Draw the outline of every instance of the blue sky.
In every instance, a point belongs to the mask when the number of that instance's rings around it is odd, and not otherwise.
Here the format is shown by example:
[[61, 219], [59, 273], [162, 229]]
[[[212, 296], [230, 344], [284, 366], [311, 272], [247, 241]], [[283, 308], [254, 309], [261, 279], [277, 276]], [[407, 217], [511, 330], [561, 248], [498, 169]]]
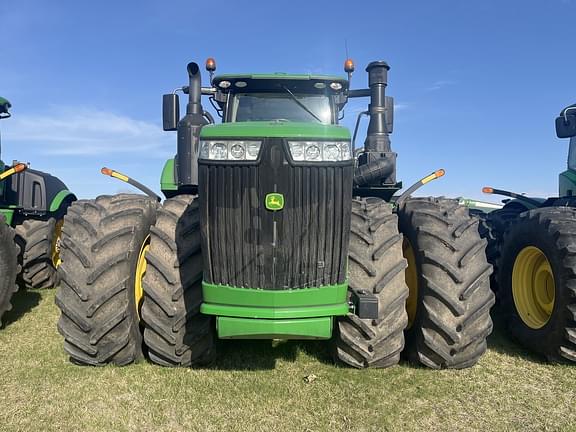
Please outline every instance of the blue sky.
[[[104, 164], [124, 172], [157, 189], [163, 161], [175, 153], [175, 133], [161, 132], [161, 95], [186, 83], [186, 63], [215, 57], [219, 72], [298, 72], [342, 74], [346, 42], [357, 67], [352, 87], [366, 86], [365, 66], [372, 60], [383, 59], [390, 64], [388, 95], [394, 96], [397, 104], [392, 145], [398, 156], [398, 176], [407, 185], [437, 168], [446, 168], [447, 176], [422, 190], [426, 194], [487, 198], [480, 193], [481, 186], [490, 185], [538, 195], [556, 194], [557, 174], [565, 168], [568, 141], [555, 138], [554, 118], [563, 107], [574, 102], [576, 57], [573, 53], [573, 27], [576, 16], [576, 0], [505, 0], [367, 1], [363, 2], [305, 1], [202, 2], [194, 1], [34, 1], [0, 2], [0, 94], [13, 102], [13, 117], [0, 123], [3, 139], [2, 159], [30, 161], [35, 168], [55, 173], [83, 198], [128, 189], [123, 185], [98, 174]], [[352, 128], [356, 114], [366, 102], [354, 101], [347, 107], [344, 123]]]

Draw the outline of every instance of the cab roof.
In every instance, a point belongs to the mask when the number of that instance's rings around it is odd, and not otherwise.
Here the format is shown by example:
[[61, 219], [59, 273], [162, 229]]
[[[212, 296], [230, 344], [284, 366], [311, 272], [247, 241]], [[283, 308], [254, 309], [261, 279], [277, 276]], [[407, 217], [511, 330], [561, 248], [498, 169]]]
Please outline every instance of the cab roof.
[[[297, 90], [308, 92], [323, 92], [330, 89], [330, 83], [339, 83], [342, 87], [336, 91], [344, 90], [348, 88], [348, 79], [339, 76], [323, 75], [299, 74], [276, 73], [268, 74], [225, 74], [214, 77], [213, 84], [215, 87], [222, 88], [219, 84], [223, 81], [228, 81], [232, 84], [227, 88], [234, 91], [274, 90], [285, 86]], [[237, 83], [243, 83], [239, 86]]]

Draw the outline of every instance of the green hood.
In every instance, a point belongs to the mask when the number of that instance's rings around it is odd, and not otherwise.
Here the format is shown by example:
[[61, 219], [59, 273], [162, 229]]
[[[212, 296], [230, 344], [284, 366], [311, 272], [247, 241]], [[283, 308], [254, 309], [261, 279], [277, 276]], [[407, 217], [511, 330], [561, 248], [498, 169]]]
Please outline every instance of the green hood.
[[264, 122], [248, 122], [226, 123], [214, 125], [209, 125], [202, 128], [201, 134], [201, 138], [219, 138], [236, 137], [287, 138], [331, 139], [338, 140], [350, 140], [350, 133], [348, 129], [342, 126], [334, 125], [325, 125], [313, 123], [288, 122], [272, 121], [266, 121]]

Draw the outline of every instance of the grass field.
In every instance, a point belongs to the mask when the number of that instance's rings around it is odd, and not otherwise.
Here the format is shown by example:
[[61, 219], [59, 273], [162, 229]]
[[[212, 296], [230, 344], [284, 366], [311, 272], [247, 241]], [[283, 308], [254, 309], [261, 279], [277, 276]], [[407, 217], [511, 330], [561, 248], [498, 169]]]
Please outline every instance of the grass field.
[[[0, 431], [223, 431], [256, 431], [422, 430], [426, 431], [511, 430], [576, 430], [576, 367], [548, 365], [533, 357], [496, 331], [489, 341], [489, 351], [475, 368], [461, 371], [433, 371], [404, 364], [390, 369], [359, 371], [332, 365], [327, 342], [285, 342], [234, 341], [222, 343], [220, 360], [211, 369], [195, 370], [161, 368], [144, 362], [126, 367], [85, 368], [70, 364], [62, 349], [62, 342], [55, 327], [58, 316], [53, 291], [18, 292], [14, 301], [16, 308], [5, 316], [6, 326], [0, 332]], [[318, 378], [307, 384], [303, 378], [313, 374]]]

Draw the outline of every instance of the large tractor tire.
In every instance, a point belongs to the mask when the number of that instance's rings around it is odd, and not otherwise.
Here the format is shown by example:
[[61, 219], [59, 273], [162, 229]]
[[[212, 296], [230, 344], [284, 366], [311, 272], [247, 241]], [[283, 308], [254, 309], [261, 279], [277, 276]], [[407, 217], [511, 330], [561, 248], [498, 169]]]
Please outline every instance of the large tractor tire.
[[142, 317], [144, 324], [144, 339], [150, 360], [162, 366], [200, 366], [209, 364], [215, 358], [215, 327], [213, 317], [199, 313], [203, 299], [202, 292], [203, 261], [201, 249], [200, 214], [197, 199], [189, 195], [181, 195], [165, 201], [163, 206], [159, 211], [156, 223], [151, 229], [151, 241], [146, 256], [147, 266], [144, 278], [144, 301], [142, 307]]
[[349, 253], [349, 290], [357, 291], [364, 290], [375, 295], [378, 300], [378, 319], [362, 319], [351, 313], [337, 321], [335, 337], [335, 353], [338, 360], [357, 368], [376, 367], [381, 368], [397, 364], [404, 346], [404, 330], [408, 322], [405, 305], [408, 294], [404, 273], [407, 264], [402, 254], [402, 236], [398, 231], [398, 221], [389, 204], [378, 198], [353, 199], [352, 206], [351, 231]]
[[576, 362], [576, 209], [567, 207], [549, 207], [532, 210], [521, 214], [519, 220], [510, 227], [509, 231], [505, 234], [500, 262], [500, 283], [502, 294], [502, 309], [511, 335], [531, 350], [544, 356], [551, 362]]
[[22, 267], [22, 271], [19, 276], [19, 282], [22, 287], [27, 288], [37, 288], [42, 289], [56, 287], [58, 283], [57, 269], [60, 260], [59, 253], [59, 247], [61, 231], [63, 219], [51, 218], [47, 220], [37, 220], [31, 219], [23, 221], [23, 223], [16, 226], [16, 241], [20, 248], [21, 252], [19, 260]]
[[157, 203], [146, 196], [122, 194], [114, 196], [102, 196], [93, 200], [77, 201], [69, 209], [64, 222], [61, 245], [62, 263], [58, 270], [62, 281], [56, 293], [56, 303], [62, 312], [57, 327], [65, 339], [64, 347], [72, 362], [83, 365], [128, 364], [142, 357], [142, 340], [138, 316], [138, 306], [141, 289], [137, 273], [142, 270], [140, 263], [149, 237], [150, 227], [155, 223]]
[[[12, 295], [17, 291], [16, 277], [19, 270], [17, 261], [18, 253], [18, 248], [14, 241], [15, 234], [13, 229], [5, 223], [4, 218], [0, 217], [0, 321], [4, 313], [12, 309], [11, 302]], [[0, 326], [3, 324], [0, 322]]]
[[486, 339], [493, 329], [489, 311], [494, 302], [494, 295], [490, 289], [489, 280], [492, 268], [487, 262], [485, 254], [486, 240], [481, 239], [478, 232], [478, 218], [469, 215], [467, 208], [460, 206], [456, 200], [441, 198], [410, 198], [403, 203], [398, 210], [400, 232], [404, 235], [404, 255], [409, 262], [405, 277], [411, 293], [407, 303], [409, 323], [406, 333], [406, 354], [410, 361], [436, 369], [445, 368], [466, 368], [474, 365], [486, 350]]

